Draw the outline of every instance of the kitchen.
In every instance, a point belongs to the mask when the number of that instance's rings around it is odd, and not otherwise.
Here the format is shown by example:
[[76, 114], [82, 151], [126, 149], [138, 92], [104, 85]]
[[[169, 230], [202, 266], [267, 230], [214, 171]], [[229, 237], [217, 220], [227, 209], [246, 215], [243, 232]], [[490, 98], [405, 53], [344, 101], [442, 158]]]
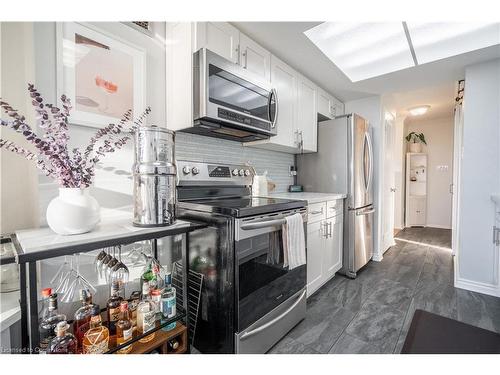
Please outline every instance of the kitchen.
[[[377, 67], [364, 76], [346, 63], [341, 71], [319, 40], [329, 22], [204, 22], [60, 22], [2, 23], [2, 99], [27, 116], [27, 124], [36, 122], [26, 101], [25, 83], [33, 82], [32, 96], [53, 104], [60, 95], [67, 93], [75, 107], [69, 118], [70, 147], [80, 147], [111, 118], [118, 118], [124, 100], [117, 100], [112, 80], [104, 81], [98, 95], [83, 85], [79, 92], [72, 74], [83, 79], [88, 72], [77, 65], [93, 63], [86, 57], [105, 58], [101, 50], [133, 55], [127, 70], [133, 72], [132, 83], [134, 120], [148, 107], [133, 136], [97, 162], [89, 194], [99, 205], [100, 224], [91, 221], [85, 233], [66, 216], [49, 209], [58, 198], [57, 184], [3, 145], [2, 158], [2, 235], [16, 233], [12, 258], [24, 265], [16, 272], [28, 276], [24, 301], [30, 308], [45, 287], [58, 288], [54, 273], [66, 263], [95, 290], [93, 302], [106, 307], [113, 268], [95, 264], [101, 251], [127, 265], [127, 283], [122, 296], [140, 289], [144, 274], [142, 255], [151, 269], [161, 268], [158, 286], [177, 290], [179, 336], [165, 340], [164, 354], [180, 349], [193, 353], [463, 353], [474, 349], [465, 343], [449, 346], [451, 341], [459, 342], [463, 330], [498, 343], [499, 322], [497, 285], [469, 272], [462, 263], [472, 256], [463, 244], [458, 253], [398, 241], [390, 248], [382, 239], [382, 223], [385, 217], [383, 153], [385, 122], [391, 112], [384, 95], [424, 85], [432, 88], [437, 76], [454, 84], [470, 75], [470, 90], [493, 77], [498, 59], [498, 42], [488, 40], [467, 52], [452, 52], [447, 59], [411, 67], [393, 66], [384, 77]], [[14, 347], [35, 346], [36, 317], [22, 318], [27, 309], [22, 306], [5, 319], [13, 329], [5, 329], [2, 308], [2, 339]], [[58, 307], [62, 314], [72, 316], [79, 297], [64, 291]], [[428, 324], [450, 324], [445, 336], [417, 326]], [[22, 145], [21, 137], [2, 125], [2, 138]], [[421, 284], [444, 293], [440, 302], [423, 293]], [[451, 275], [445, 286], [426, 269], [434, 265], [439, 273]], [[7, 182], [20, 173], [31, 183], [9, 188]], [[467, 194], [468, 160], [462, 160], [462, 193]], [[157, 327], [156, 341], [172, 323], [167, 315]], [[405, 29], [417, 33], [418, 27], [398, 22], [398, 32], [406, 42]], [[457, 283], [454, 272], [458, 264], [467, 282]], [[145, 331], [131, 350], [147, 345]], [[467, 94], [463, 95], [481, 111], [484, 105]], [[466, 202], [462, 203], [460, 220], [467, 219]], [[21, 210], [12, 204], [28, 196]], [[27, 48], [19, 53], [16, 48], [18, 39]], [[487, 199], [492, 211], [495, 202], [490, 191]], [[464, 132], [471, 130], [465, 111]], [[477, 225], [492, 231], [486, 219]], [[455, 316], [440, 312], [447, 309], [457, 309]], [[440, 343], [434, 346], [421, 344], [427, 339]], [[337, 78], [320, 79], [342, 74], [342, 85]], [[74, 55], [76, 60], [68, 64], [64, 60]], [[364, 34], [375, 31], [367, 24]], [[462, 148], [473, 147], [464, 139]], [[485, 344], [482, 353], [493, 350]], [[493, 150], [499, 139], [491, 139]], [[182, 271], [187, 263], [190, 275]]]

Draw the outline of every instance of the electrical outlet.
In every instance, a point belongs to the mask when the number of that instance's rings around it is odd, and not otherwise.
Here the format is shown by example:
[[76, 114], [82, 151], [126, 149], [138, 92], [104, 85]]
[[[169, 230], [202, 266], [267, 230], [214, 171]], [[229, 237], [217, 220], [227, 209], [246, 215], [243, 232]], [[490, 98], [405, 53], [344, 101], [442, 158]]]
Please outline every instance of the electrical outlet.
[[291, 165], [289, 168], [290, 177], [291, 176], [295, 176], [297, 175], [297, 171], [295, 167], [296, 166]]

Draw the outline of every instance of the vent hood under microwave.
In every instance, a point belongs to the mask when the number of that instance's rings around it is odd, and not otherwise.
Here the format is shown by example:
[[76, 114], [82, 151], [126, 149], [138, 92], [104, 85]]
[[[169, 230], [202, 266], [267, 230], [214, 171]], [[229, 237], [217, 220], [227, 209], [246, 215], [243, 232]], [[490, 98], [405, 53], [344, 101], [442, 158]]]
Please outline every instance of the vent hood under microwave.
[[276, 123], [278, 112], [278, 104], [276, 92], [268, 82], [264, 81], [247, 70], [204, 48], [194, 53], [193, 70], [193, 96], [194, 126], [182, 131], [186, 132], [244, 142], [266, 139], [277, 134]]

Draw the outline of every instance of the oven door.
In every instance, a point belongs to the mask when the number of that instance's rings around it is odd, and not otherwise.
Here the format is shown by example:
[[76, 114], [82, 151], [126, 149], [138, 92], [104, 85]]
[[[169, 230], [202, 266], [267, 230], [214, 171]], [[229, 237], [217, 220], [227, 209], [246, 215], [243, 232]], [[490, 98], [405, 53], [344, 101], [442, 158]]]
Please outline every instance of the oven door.
[[235, 64], [206, 49], [201, 49], [195, 56], [195, 96], [194, 100], [195, 120], [210, 119], [230, 125], [234, 128], [242, 129], [271, 136], [276, 134], [275, 124], [277, 117], [277, 98], [276, 91], [272, 89], [269, 83], [261, 80], [250, 72]]
[[282, 224], [284, 217], [299, 211], [303, 216], [304, 222], [304, 233], [306, 233], [306, 213], [304, 209], [300, 209], [274, 215], [254, 218], [238, 219], [236, 224], [235, 243], [235, 258], [236, 300], [237, 324], [236, 331], [241, 332], [305, 288], [306, 282], [306, 264], [290, 270], [283, 266], [283, 255]]

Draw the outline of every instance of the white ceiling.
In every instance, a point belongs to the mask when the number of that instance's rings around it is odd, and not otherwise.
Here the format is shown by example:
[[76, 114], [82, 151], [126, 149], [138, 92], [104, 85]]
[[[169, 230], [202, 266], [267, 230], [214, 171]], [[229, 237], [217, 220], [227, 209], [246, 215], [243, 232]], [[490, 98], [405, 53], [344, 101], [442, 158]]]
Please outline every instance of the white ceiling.
[[[424, 89], [387, 94], [383, 95], [383, 99], [384, 107], [394, 114], [398, 117], [419, 120], [423, 120], [432, 118], [449, 117], [453, 116], [453, 112], [455, 103], [456, 91], [455, 83], [451, 82], [442, 85], [429, 87]], [[426, 114], [418, 116], [410, 116], [407, 109], [421, 105], [430, 105], [431, 107]]]
[[377, 77], [353, 83], [302, 33], [322, 22], [233, 22], [235, 26], [281, 59], [325, 89], [344, 101], [356, 99], [372, 95], [417, 90], [451, 83], [463, 78], [466, 66], [480, 62], [500, 58], [500, 46], [493, 46], [453, 57], [387, 74]]

